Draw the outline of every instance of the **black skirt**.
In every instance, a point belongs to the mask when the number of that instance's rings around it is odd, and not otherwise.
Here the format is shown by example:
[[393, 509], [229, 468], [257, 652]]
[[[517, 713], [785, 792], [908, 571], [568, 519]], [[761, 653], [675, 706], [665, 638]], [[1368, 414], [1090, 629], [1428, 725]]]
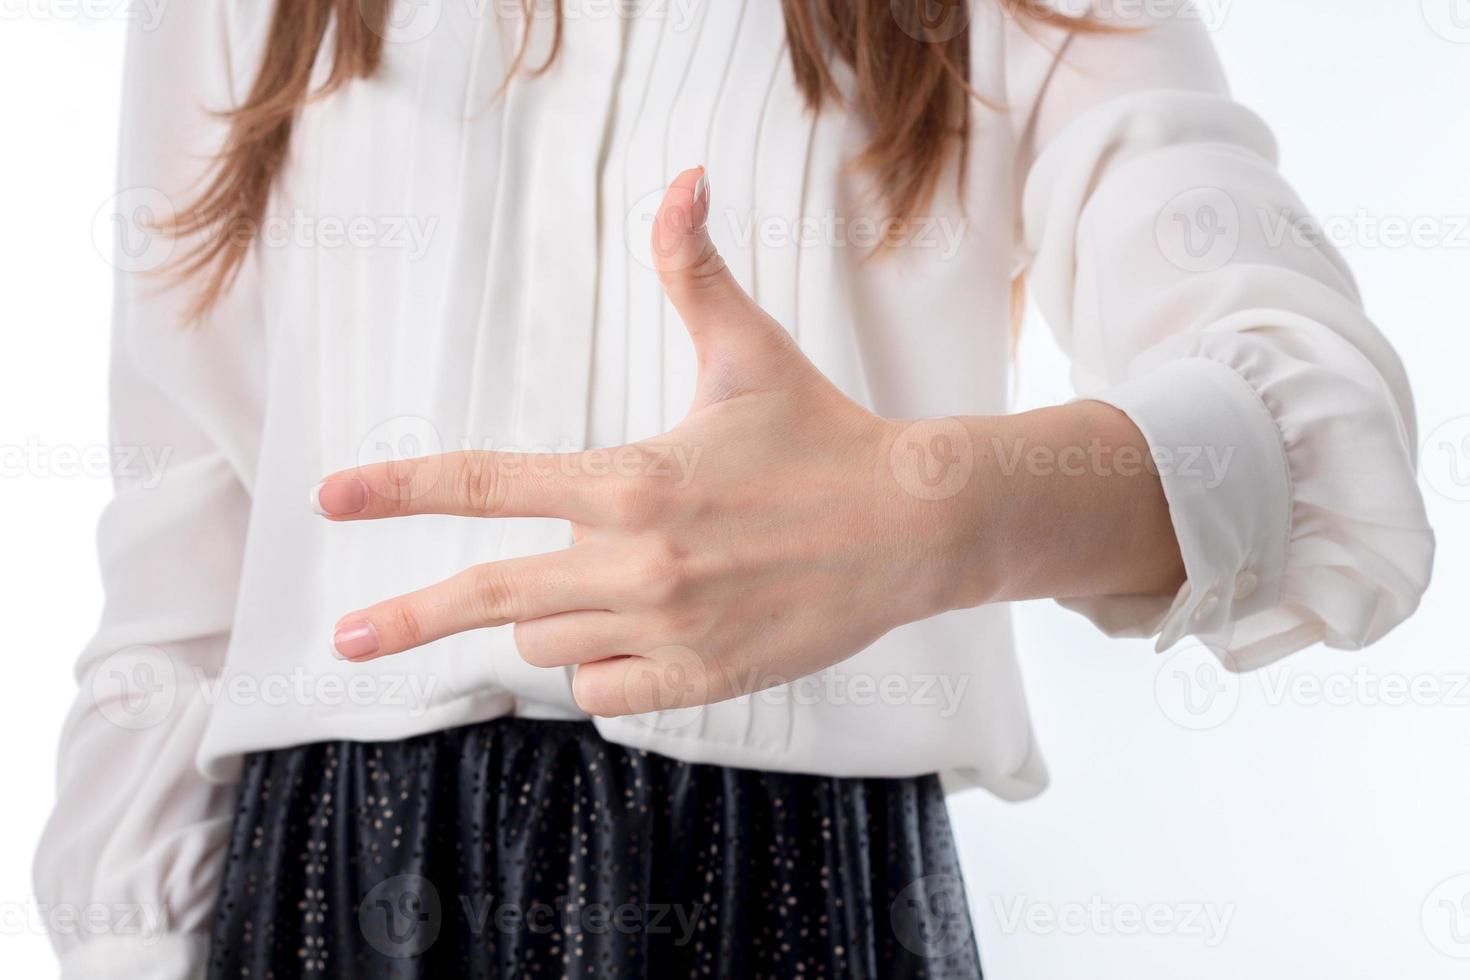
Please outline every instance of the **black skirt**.
[[591, 724], [502, 719], [392, 743], [326, 743], [252, 755], [244, 767], [211, 947], [209, 976], [218, 980], [317, 977], [348, 980], [522, 977], [688, 977], [977, 978], [980, 968], [939, 779], [842, 779], [688, 764], [606, 742]]

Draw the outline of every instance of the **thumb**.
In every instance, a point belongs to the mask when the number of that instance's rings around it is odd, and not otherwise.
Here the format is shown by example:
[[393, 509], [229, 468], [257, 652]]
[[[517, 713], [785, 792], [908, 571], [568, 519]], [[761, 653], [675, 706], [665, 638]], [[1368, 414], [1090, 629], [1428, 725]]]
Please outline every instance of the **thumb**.
[[665, 291], [693, 339], [702, 374], [716, 365], [731, 367], [766, 350], [789, 343], [789, 337], [740, 287], [713, 243], [706, 227], [711, 210], [709, 180], [703, 166], [682, 172], [670, 186], [654, 221], [652, 248], [654, 264]]

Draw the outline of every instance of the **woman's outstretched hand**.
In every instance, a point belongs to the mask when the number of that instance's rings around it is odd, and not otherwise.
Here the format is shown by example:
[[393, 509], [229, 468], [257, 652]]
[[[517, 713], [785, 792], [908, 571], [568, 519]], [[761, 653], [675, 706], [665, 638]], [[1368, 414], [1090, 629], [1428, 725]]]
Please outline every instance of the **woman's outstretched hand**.
[[541, 667], [577, 666], [573, 690], [578, 704], [593, 714], [614, 715], [717, 701], [800, 677], [847, 658], [895, 626], [942, 611], [946, 601], [934, 516], [895, 479], [889, 458], [897, 427], [850, 401], [819, 373], [784, 330], [743, 293], [706, 234], [710, 185], [698, 169], [674, 181], [655, 220], [653, 251], [661, 281], [694, 341], [699, 368], [696, 398], [685, 419], [662, 437], [629, 446], [567, 455], [462, 452], [361, 467], [328, 477], [317, 490], [318, 509], [333, 520], [370, 520], [417, 514], [445, 514], [476, 518], [547, 517], [570, 520], [576, 543], [564, 551], [479, 565], [437, 585], [344, 616], [333, 639], [340, 655], [356, 661], [394, 654], [460, 631], [514, 623], [517, 648], [526, 661]]
[[454, 633], [514, 623], [520, 656], [540, 668], [575, 666], [574, 697], [588, 713], [609, 716], [710, 703], [800, 678], [846, 659], [897, 626], [951, 609], [1008, 598], [1171, 590], [1183, 576], [1158, 477], [1096, 472], [1068, 479], [1001, 465], [1013, 450], [1102, 442], [1148, 453], [1136, 428], [1118, 411], [1091, 401], [1019, 416], [896, 422], [877, 417], [840, 393], [736, 283], [705, 230], [711, 202], [703, 170], [690, 170], [672, 183], [655, 220], [652, 251], [663, 286], [691, 335], [699, 364], [696, 397], [685, 419], [659, 438], [619, 448], [568, 454], [455, 453], [366, 466], [329, 476], [315, 491], [319, 512], [338, 522], [436, 513], [476, 518], [543, 517], [569, 520], [575, 543], [566, 551], [477, 565], [442, 583], [348, 614], [337, 625], [333, 643], [340, 657], [357, 661], [398, 653]]

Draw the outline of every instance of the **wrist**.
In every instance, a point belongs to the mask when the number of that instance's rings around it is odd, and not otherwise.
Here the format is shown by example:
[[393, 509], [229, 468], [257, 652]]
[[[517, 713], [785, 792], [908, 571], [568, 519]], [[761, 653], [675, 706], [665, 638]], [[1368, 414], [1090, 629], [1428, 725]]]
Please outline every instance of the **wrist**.
[[994, 602], [1000, 595], [1008, 558], [1002, 550], [1014, 537], [1003, 533], [1007, 519], [997, 512], [1009, 504], [994, 493], [994, 455], [986, 441], [994, 419], [946, 417], [920, 420], [887, 422], [882, 460], [891, 499], [897, 538], [906, 556], [906, 570], [916, 619]]

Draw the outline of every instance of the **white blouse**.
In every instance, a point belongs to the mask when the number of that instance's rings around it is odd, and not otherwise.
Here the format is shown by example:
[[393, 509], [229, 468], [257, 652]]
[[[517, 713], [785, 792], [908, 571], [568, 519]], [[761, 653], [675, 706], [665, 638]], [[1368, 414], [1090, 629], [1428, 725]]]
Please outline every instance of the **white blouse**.
[[[272, 6], [267, 0], [196, 0], [130, 37], [121, 155], [120, 240], [111, 393], [116, 444], [167, 461], [159, 476], [122, 476], [99, 533], [107, 608], [76, 670], [82, 692], [62, 739], [58, 805], [39, 852], [36, 883], [42, 903], [109, 910], [55, 936], [69, 978], [199, 976], [241, 753], [332, 739], [386, 740], [507, 715], [577, 719], [567, 670], [538, 670], [518, 658], [509, 628], [455, 636], [408, 654], [353, 666], [333, 659], [329, 638], [337, 616], [491, 559], [557, 550], [571, 540], [563, 522], [438, 518], [333, 525], [312, 514], [307, 492], [323, 474], [366, 461], [466, 448], [573, 450], [654, 436], [681, 419], [696, 377], [690, 344], [647, 263], [648, 220], [669, 177], [703, 162], [714, 187], [713, 237], [741, 282], [846, 394], [888, 418], [1007, 412], [1011, 281], [1020, 274], [1073, 362], [1077, 391], [1126, 411], [1154, 448], [1189, 579], [1173, 599], [1106, 598], [1068, 603], [1114, 635], [1202, 638], [1236, 670], [1258, 666], [1313, 643], [1357, 649], [1410, 614], [1429, 578], [1433, 546], [1415, 480], [1413, 403], [1400, 360], [1366, 316], [1342, 258], [1301, 227], [1306, 212], [1277, 172], [1274, 139], [1259, 118], [1231, 100], [1202, 24], [1182, 14], [1136, 34], [1072, 37], [1020, 28], [984, 0], [972, 12], [972, 81], [993, 106], [977, 105], [963, 198], [948, 179], [900, 253], [869, 259], [883, 211], [848, 164], [868, 133], [862, 119], [835, 106], [811, 115], [793, 79], [779, 5], [761, 0], [659, 1], [633, 17], [598, 16], [623, 5], [598, 3], [568, 17], [561, 56], [543, 77], [519, 77], [496, 99], [520, 26], [496, 4], [422, 3], [394, 29], [379, 72], [303, 109], [262, 236], [242, 276], [202, 329], [181, 329], [182, 294], [157, 289], [170, 242], [148, 234], [147, 217], [185, 200], [224, 132], [209, 110], [237, 104], [253, 80]], [[850, 776], [932, 773], [1017, 799], [1045, 783], [1003, 605], [913, 622], [817, 678], [699, 710], [594, 722], [607, 739], [689, 761]], [[543, 21], [533, 33], [532, 65], [552, 34]]]

